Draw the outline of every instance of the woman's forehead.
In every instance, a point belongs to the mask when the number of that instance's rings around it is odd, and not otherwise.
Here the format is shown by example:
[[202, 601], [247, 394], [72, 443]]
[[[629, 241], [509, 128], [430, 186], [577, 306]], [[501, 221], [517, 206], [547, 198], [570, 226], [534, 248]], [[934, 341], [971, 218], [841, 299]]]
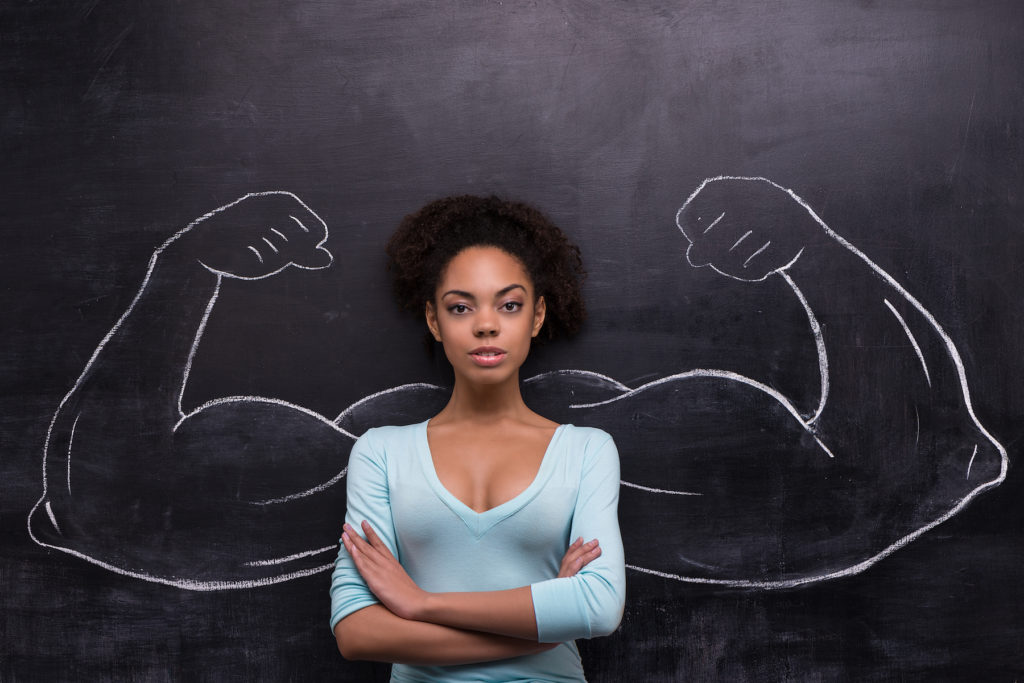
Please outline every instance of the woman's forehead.
[[533, 282], [521, 260], [498, 247], [490, 246], [473, 246], [462, 250], [451, 259], [441, 273], [438, 285], [438, 290], [445, 291], [453, 288], [468, 291], [473, 288], [477, 289], [498, 291], [516, 283], [528, 290], [532, 290]]

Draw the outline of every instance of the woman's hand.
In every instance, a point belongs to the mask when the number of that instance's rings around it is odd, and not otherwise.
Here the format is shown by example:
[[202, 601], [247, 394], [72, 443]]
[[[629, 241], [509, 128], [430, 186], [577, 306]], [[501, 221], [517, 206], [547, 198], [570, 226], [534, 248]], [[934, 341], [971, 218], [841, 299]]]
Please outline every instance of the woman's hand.
[[569, 547], [561, 562], [560, 569], [558, 574], [558, 578], [575, 576], [582, 568], [601, 555], [601, 550], [597, 539], [593, 539], [587, 543], [583, 543], [582, 537], [578, 537]]
[[356, 567], [370, 589], [386, 608], [396, 615], [405, 619], [418, 620], [428, 594], [419, 587], [411, 578], [367, 522], [363, 521], [361, 526], [366, 536], [365, 540], [348, 524], [344, 525], [342, 540], [345, 547], [353, 559]]

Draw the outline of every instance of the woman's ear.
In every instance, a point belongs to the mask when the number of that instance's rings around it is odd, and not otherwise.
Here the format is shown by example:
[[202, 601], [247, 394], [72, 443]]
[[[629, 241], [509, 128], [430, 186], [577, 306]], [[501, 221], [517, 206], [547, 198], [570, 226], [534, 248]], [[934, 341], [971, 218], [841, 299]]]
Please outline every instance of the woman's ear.
[[546, 304], [543, 296], [538, 296], [534, 306], [534, 319], [533, 324], [532, 337], [536, 337], [542, 327], [546, 314]]
[[436, 341], [440, 342], [442, 341], [439, 328], [436, 309], [432, 302], [427, 301], [425, 305], [425, 317], [428, 328]]

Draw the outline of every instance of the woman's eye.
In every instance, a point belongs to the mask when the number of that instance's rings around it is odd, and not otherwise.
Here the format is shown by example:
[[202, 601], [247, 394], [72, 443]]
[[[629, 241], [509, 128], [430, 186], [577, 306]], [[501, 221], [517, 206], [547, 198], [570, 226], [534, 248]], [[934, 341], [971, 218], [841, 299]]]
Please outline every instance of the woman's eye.
[[469, 310], [465, 304], [459, 303], [453, 305], [449, 307], [449, 311], [458, 314], [462, 314]]
[[511, 301], [502, 305], [502, 310], [509, 312], [513, 312], [518, 310], [522, 307], [522, 303]]

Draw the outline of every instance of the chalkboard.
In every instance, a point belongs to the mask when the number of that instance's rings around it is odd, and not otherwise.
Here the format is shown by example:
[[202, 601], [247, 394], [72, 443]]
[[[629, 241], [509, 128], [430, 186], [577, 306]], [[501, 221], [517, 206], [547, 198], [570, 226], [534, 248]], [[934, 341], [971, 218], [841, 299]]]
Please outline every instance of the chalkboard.
[[385, 2], [344, 3], [21, 3], [2, 8], [4, 305], [0, 607], [0, 680], [387, 680], [387, 665], [343, 661], [327, 627], [329, 573], [343, 511], [347, 448], [368, 426], [424, 420], [443, 406], [450, 377], [442, 356], [423, 351], [423, 321], [399, 313], [390, 296], [382, 247], [401, 217], [439, 195], [492, 193], [536, 204], [580, 244], [587, 268], [588, 323], [577, 339], [536, 348], [524, 369], [524, 398], [552, 420], [603, 427], [615, 436], [622, 460], [620, 515], [628, 564], [626, 617], [613, 637], [579, 644], [590, 680], [1010, 680], [1024, 672], [1024, 540], [1016, 459], [1022, 432], [1024, 189], [1024, 14], [1016, 3], [667, 3]]

